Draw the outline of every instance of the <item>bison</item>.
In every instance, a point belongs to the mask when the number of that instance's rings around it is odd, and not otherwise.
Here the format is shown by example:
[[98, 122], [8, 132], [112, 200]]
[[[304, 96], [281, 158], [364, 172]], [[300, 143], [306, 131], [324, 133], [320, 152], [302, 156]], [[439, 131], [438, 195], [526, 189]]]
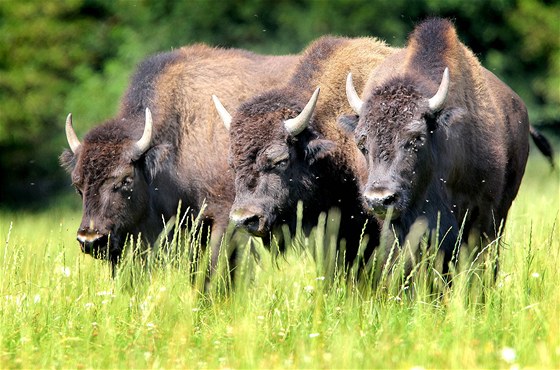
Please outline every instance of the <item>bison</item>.
[[[379, 228], [377, 222], [369, 222], [360, 200], [358, 176], [365, 174], [365, 164], [351, 137], [336, 125], [336, 116], [349, 112], [343, 87], [346, 74], [351, 69], [356, 71], [356, 77], [365, 79], [372, 68], [395, 50], [379, 40], [368, 38], [353, 39], [325, 36], [312, 43], [305, 51], [294, 73], [284, 86], [261, 93], [239, 106], [232, 116], [215, 96], [216, 107], [230, 132], [230, 163], [235, 173], [235, 200], [230, 213], [231, 220], [239, 227], [245, 229], [254, 235], [269, 239], [271, 235], [277, 235], [283, 225], [287, 225], [291, 233], [295, 233], [297, 221], [296, 212], [298, 201], [303, 203], [302, 230], [308, 234], [317, 223], [319, 215], [335, 208], [339, 210], [341, 219], [338, 236], [340, 242], [344, 240], [346, 247], [346, 262], [353, 261], [357, 255], [363, 228], [367, 224], [365, 231], [369, 236], [369, 252], [378, 243]], [[319, 90], [318, 85], [322, 95], [319, 100]]]
[[483, 68], [473, 53], [459, 41], [454, 26], [447, 20], [436, 18], [424, 21], [411, 33], [406, 48], [388, 57], [372, 71], [360, 99], [352, 83], [352, 74], [347, 79], [347, 97], [357, 116], [353, 120], [345, 116], [344, 125], [354, 133], [355, 141], [368, 164], [368, 177], [361, 187], [366, 209], [381, 219], [389, 217], [402, 243], [415, 220], [423, 218], [431, 230], [435, 230], [439, 223], [440, 247], [444, 254], [444, 270], [452, 257], [464, 221], [462, 240], [466, 243], [480, 246], [496, 239], [507, 217], [508, 211], [518, 191], [525, 169], [529, 148], [529, 122], [526, 108], [520, 97], [488, 70]]
[[121, 255], [126, 238], [140, 236], [145, 243], [152, 245], [162, 231], [165, 223], [175, 215], [179, 205], [196, 215], [203, 209], [203, 224], [210, 228], [213, 260], [217, 254], [221, 239], [229, 221], [229, 210], [234, 198], [233, 175], [227, 164], [228, 134], [214, 110], [210, 97], [211, 92], [219, 93], [229, 105], [233, 106], [262, 90], [264, 86], [273, 86], [284, 81], [285, 75], [291, 73], [299, 57], [294, 56], [264, 56], [241, 50], [213, 48], [201, 43], [152, 56], [140, 63], [123, 98], [117, 115], [89, 131], [80, 142], [74, 131], [70, 114], [66, 122], [66, 134], [70, 149], [63, 152], [60, 159], [62, 164], [70, 173], [72, 182], [82, 199], [83, 217], [76, 235], [82, 251], [97, 258], [108, 259], [115, 266]]

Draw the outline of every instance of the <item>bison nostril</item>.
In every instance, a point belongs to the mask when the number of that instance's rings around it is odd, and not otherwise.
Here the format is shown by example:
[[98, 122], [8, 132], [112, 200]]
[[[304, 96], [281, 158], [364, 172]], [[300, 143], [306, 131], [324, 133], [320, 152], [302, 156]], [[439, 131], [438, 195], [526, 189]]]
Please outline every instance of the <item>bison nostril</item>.
[[266, 219], [261, 209], [236, 208], [232, 211], [230, 215], [230, 219], [238, 228], [242, 228], [252, 234], [256, 236], [262, 236], [267, 233], [266, 228]]
[[381, 202], [384, 207], [388, 207], [392, 206], [396, 203], [397, 199], [397, 195], [393, 193], [386, 196], [385, 198], [381, 199]]
[[249, 231], [254, 232], [258, 230], [259, 226], [259, 219], [258, 215], [251, 215], [241, 220], [240, 224], [244, 227], [248, 229]]
[[394, 205], [397, 201], [398, 197], [396, 193], [386, 188], [373, 188], [375, 189], [370, 189], [365, 192], [364, 196], [369, 206], [375, 208], [387, 208]]
[[87, 254], [91, 254], [93, 246], [93, 244], [85, 240], [79, 236], [76, 238], [80, 245], [82, 252]]
[[261, 229], [261, 217], [257, 214], [247, 214], [243, 215], [237, 215], [231, 219], [235, 222], [236, 227], [242, 228], [246, 230], [250, 233], [256, 236], [262, 236], [263, 232]]
[[100, 234], [96, 232], [90, 232], [82, 229], [78, 231], [77, 239], [80, 244], [81, 249], [83, 253], [89, 254], [95, 257], [100, 258], [104, 257], [99, 255], [102, 250], [106, 247], [109, 241], [108, 235]]

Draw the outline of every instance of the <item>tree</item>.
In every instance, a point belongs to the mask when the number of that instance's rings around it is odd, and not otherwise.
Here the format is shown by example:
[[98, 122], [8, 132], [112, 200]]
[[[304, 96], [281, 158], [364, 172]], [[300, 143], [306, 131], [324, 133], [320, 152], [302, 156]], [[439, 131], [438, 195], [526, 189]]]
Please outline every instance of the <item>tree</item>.
[[560, 130], [560, 3], [551, 1], [522, 0], [465, 1], [461, 0], [332, 0], [326, 1], [284, 0], [183, 1], [163, 0], [113, 1], [93, 0], [33, 1], [0, 1], [0, 172], [0, 204], [42, 199], [62, 188], [70, 189], [68, 177], [58, 166], [58, 156], [65, 146], [64, 121], [67, 113], [72, 111], [77, 132], [80, 137], [90, 128], [114, 114], [136, 63], [149, 54], [197, 42], [226, 47], [239, 47], [266, 53], [297, 53], [313, 40], [325, 34], [352, 36], [376, 36], [395, 46], [403, 46], [409, 33], [419, 21], [434, 15], [451, 18], [455, 24], [461, 40], [475, 52], [483, 64], [518, 92], [528, 105], [531, 122]]
[[62, 130], [64, 118], [61, 114], [66, 98], [74, 80], [74, 71], [85, 65], [92, 69], [100, 69], [107, 58], [115, 50], [115, 46], [107, 37], [107, 31], [103, 24], [95, 23], [105, 16], [104, 8], [98, 3], [77, 1], [55, 2], [32, 1], [28, 2], [0, 2], [0, 169], [2, 173], [0, 201], [5, 202], [22, 197], [27, 200], [38, 199], [50, 194], [61, 178], [57, 162], [57, 154], [63, 146]]

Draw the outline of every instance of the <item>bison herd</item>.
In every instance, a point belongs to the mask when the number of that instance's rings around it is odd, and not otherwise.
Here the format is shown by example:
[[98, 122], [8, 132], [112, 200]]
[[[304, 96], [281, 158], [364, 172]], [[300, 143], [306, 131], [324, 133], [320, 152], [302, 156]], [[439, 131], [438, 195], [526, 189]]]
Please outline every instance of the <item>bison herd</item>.
[[[83, 203], [83, 217], [76, 236], [83, 252], [118, 264], [128, 237], [152, 247], [166, 225], [176, 214], [179, 207], [193, 215], [201, 214], [213, 268], [222, 247], [229, 241], [228, 225], [244, 230], [268, 244], [274, 239], [282, 245], [283, 232], [295, 233], [298, 226], [309, 235], [321, 215], [335, 208], [339, 211], [338, 245], [344, 245], [343, 259], [348, 264], [363, 256], [365, 262], [385, 238], [394, 237], [397, 245], [406, 245], [415, 225], [422, 225], [423, 232], [430, 233], [442, 256], [444, 273], [462, 245], [482, 248], [498, 238], [521, 182], [528, 157], [530, 135], [544, 153], [553, 158], [545, 140], [529, 123], [525, 105], [518, 95], [479, 63], [475, 55], [458, 38], [454, 26], [447, 20], [435, 18], [420, 23], [410, 35], [405, 48], [394, 48], [375, 38], [322, 37], [309, 45], [300, 55], [265, 56], [238, 49], [220, 49], [198, 44], [149, 57], [139, 65], [122, 100], [117, 116], [90, 130], [81, 141], [75, 133], [71, 114], [66, 120], [66, 134], [70, 149], [61, 154], [61, 164], [67, 169]], [[297, 218], [298, 201], [303, 205], [303, 219]]]

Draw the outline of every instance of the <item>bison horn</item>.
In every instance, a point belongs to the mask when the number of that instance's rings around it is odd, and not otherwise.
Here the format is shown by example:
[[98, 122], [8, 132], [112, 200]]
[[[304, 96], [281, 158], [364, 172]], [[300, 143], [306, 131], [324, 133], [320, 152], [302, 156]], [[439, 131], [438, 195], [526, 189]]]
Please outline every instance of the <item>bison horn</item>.
[[310, 99], [302, 111], [297, 117], [284, 121], [284, 127], [292, 136], [296, 136], [302, 132], [308, 125], [315, 108], [320, 90], [318, 87], [314, 92]]
[[153, 122], [151, 112], [149, 108], [146, 108], [145, 115], [145, 125], [142, 137], [135, 143], [134, 149], [136, 158], [138, 158], [147, 151], [150, 146], [152, 137]]
[[443, 73], [443, 77], [437, 92], [432, 98], [428, 100], [430, 110], [435, 112], [441, 110], [446, 99], [448, 92], [449, 85], [450, 81], [448, 68], [446, 67]]
[[358, 95], [354, 86], [351, 72], [349, 72], [346, 81], [346, 91], [347, 99], [351, 107], [357, 115], [360, 115], [362, 110], [363, 102]]
[[65, 127], [66, 135], [71, 151], [75, 154], [80, 146], [81, 144], [73, 128], [72, 119], [72, 114], [70, 113], [67, 117]]
[[219, 99], [216, 95], [212, 95], [212, 98], [217, 111], [224, 124], [225, 128], [229, 131], [231, 124], [232, 120], [232, 116], [222, 104]]

